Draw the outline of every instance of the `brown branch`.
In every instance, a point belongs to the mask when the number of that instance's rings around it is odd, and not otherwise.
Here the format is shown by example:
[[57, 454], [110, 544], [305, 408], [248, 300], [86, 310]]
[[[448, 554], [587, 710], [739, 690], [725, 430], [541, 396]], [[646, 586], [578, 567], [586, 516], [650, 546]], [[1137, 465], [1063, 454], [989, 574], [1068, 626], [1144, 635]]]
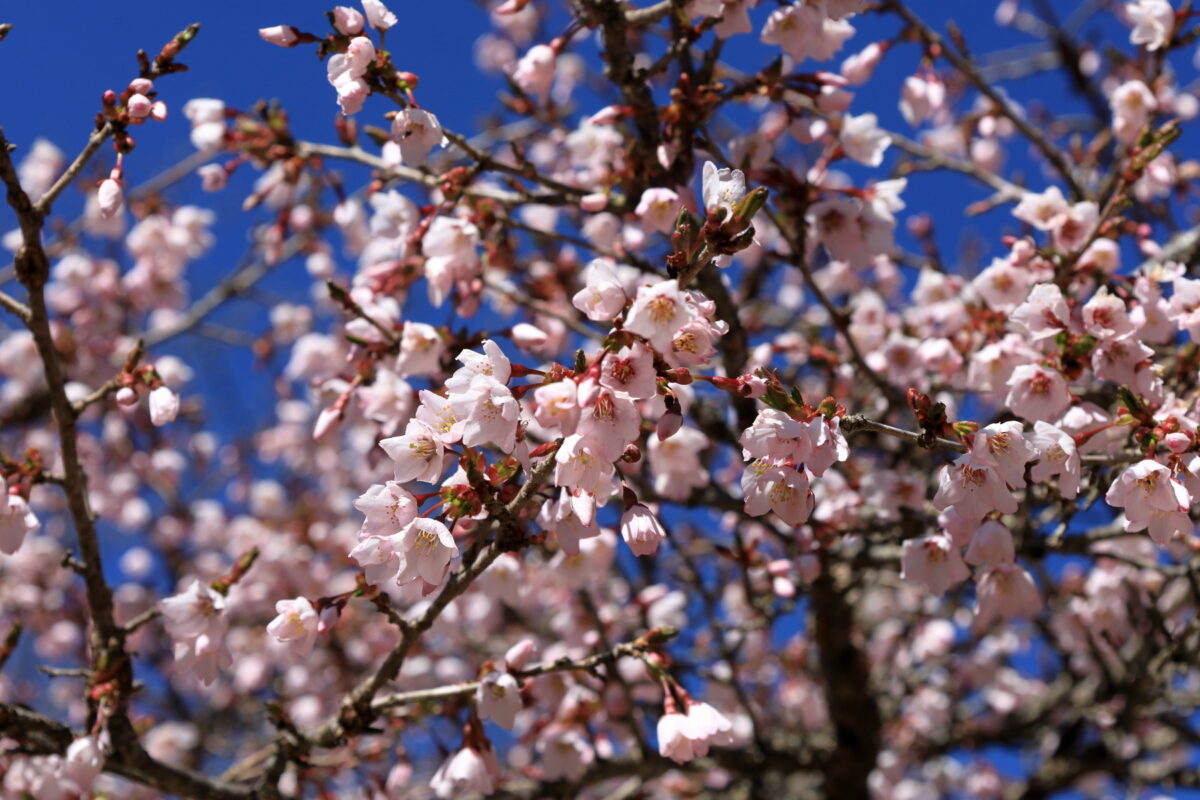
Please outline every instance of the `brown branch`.
[[[633, 657], [645, 646], [638, 642], [625, 642], [617, 645], [606, 651], [575, 660], [564, 657], [552, 662], [535, 665], [512, 673], [516, 678], [528, 678], [564, 671], [587, 671], [603, 664], [613, 664], [622, 657]], [[414, 691], [397, 693], [378, 698], [372, 702], [372, 708], [380, 711], [400, 706], [472, 695], [482, 683], [480, 681], [469, 682]]]
[[[216, 800], [242, 800], [253, 796], [250, 789], [212, 780], [200, 774], [155, 760], [145, 753], [140, 747], [132, 751], [117, 746], [107, 757], [104, 767], [105, 771], [157, 789], [165, 793], [190, 798], [212, 798]], [[76, 737], [70, 728], [31, 710], [10, 704], [0, 704], [0, 733], [22, 742], [31, 753], [63, 755]]]
[[1074, 173], [1063, 152], [1046, 138], [1042, 131], [1033, 126], [1004, 96], [981, 75], [972, 58], [957, 52], [950, 43], [933, 30], [900, 0], [885, 0], [883, 7], [894, 11], [910, 25], [929, 47], [937, 49], [979, 92], [990, 100], [999, 112], [1011, 122], [1043, 155], [1061, 175], [1073, 197], [1077, 200], [1083, 199], [1086, 194], [1075, 178]]
[[[968, 447], [963, 443], [937, 437], [928, 443], [920, 432], [902, 429], [879, 422], [859, 414], [843, 416], [840, 424], [841, 430], [847, 434], [865, 431], [874, 432], [914, 444], [931, 451], [955, 452], [960, 454], [968, 452]], [[1130, 463], [1146, 458], [1142, 452], [1123, 452], [1112, 454], [1086, 454], [1080, 456], [1081, 464], [1089, 466], [1103, 466]]]

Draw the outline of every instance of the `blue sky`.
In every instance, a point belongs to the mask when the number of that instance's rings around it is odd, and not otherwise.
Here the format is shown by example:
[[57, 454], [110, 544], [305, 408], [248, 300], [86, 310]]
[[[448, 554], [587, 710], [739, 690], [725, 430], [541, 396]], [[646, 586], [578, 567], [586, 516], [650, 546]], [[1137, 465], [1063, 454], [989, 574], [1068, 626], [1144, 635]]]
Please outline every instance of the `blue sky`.
[[[14, 30], [0, 46], [0, 73], [9, 76], [0, 105], [0, 122], [9, 140], [26, 147], [38, 136], [49, 138], [71, 157], [84, 142], [103, 90], [121, 91], [136, 71], [135, 52], [140, 46], [153, 55], [170, 36], [192, 22], [202, 23], [201, 33], [181, 58], [192, 70], [162, 80], [158, 87], [172, 114], [166, 123], [146, 125], [134, 132], [140, 145], [125, 163], [130, 182], [137, 183], [192, 153], [181, 106], [193, 97], [219, 97], [234, 107], [247, 108], [261, 98], [278, 98], [291, 115], [293, 131], [301, 138], [334, 141], [335, 95], [311, 46], [285, 50], [266, 44], [257, 36], [257, 28], [285, 22], [321, 35], [328, 29], [323, 14], [331, 5], [315, 0], [175, 0], [127, 0], [119, 4], [74, 1], [65, 3], [10, 2], [0, 13], [0, 21], [13, 23]], [[501, 80], [480, 76], [474, 66], [472, 45], [491, 26], [476, 4], [462, 0], [393, 3], [402, 22], [388, 34], [388, 45], [400, 67], [420, 75], [419, 99], [450, 128], [471, 134], [480, 113], [493, 108]], [[270, 417], [271, 407], [262, 388], [246, 388], [231, 378], [252, 364], [246, 352], [186, 338], [163, 350], [184, 355], [199, 374], [191, 390], [205, 396], [222, 435], [247, 434]], [[997, 255], [999, 234], [1016, 227], [1006, 209], [967, 221], [962, 208], [987, 195], [959, 176], [927, 174], [910, 178], [907, 213], [924, 210], [935, 217], [943, 253], [953, 265], [960, 242], [972, 231], [984, 236]], [[193, 266], [193, 296], [234, 268], [245, 247], [248, 220], [239, 209], [245, 193], [236, 187], [218, 195], [200, 194], [195, 178], [176, 189], [174, 198], [212, 208], [218, 215], [215, 250]], [[977, 53], [1028, 43], [1025, 36], [992, 25], [995, 2], [916, 0], [909, 5], [939, 29], [950, 15], [962, 26]], [[852, 110], [877, 112], [884, 126], [914, 135], [901, 120], [896, 103], [900, 82], [915, 69], [920, 50], [907, 43], [889, 55], [877, 79], [858, 91]], [[1013, 83], [1008, 89], [1020, 102], [1041, 102], [1057, 109], [1083, 109], [1068, 93], [1064, 77], [1054, 74]], [[753, 34], [734, 39], [725, 54], [736, 67], [755, 68], [774, 55]], [[828, 68], [872, 40], [893, 34], [900, 27], [894, 19], [866, 16], [854, 21], [861, 32]], [[280, 296], [304, 298], [310, 282], [299, 261], [285, 267], [264, 286]], [[220, 317], [257, 335], [266, 327], [262, 305], [242, 301]], [[1084, 28], [1087, 37], [1127, 48], [1127, 32], [1107, 17]], [[1020, 144], [1011, 148], [1010, 163], [1024, 170], [1031, 188], [1040, 189], [1048, 183]], [[363, 123], [380, 125], [388, 103], [373, 98], [359, 117]], [[69, 215], [79, 206], [79, 198], [69, 193], [61, 208]], [[751, 15], [759, 28], [770, 11], [766, 3]], [[0, 211], [0, 229], [11, 229], [11, 215]], [[1078, 4], [1053, 2], [1064, 15]], [[579, 51], [591, 58], [596, 48], [586, 42]], [[1176, 66], [1190, 76], [1192, 67], [1182, 58]], [[867, 171], [851, 167], [855, 179], [867, 177]], [[353, 265], [343, 261], [340, 272], [348, 276]], [[899, 232], [901, 244], [914, 246]]]

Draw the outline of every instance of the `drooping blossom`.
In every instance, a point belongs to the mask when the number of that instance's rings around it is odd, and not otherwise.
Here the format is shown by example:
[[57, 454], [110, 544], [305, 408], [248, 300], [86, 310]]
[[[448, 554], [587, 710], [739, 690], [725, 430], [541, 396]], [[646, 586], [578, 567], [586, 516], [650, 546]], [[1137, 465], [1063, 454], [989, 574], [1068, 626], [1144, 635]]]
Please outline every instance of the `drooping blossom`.
[[1027, 570], [1014, 563], [999, 563], [982, 573], [977, 579], [977, 601], [976, 616], [978, 625], [985, 625], [996, 619], [1007, 619], [1015, 617], [1034, 617], [1042, 607], [1041, 596], [1033, 579]]
[[635, 555], [642, 556], [656, 553], [660, 543], [666, 539], [666, 534], [656, 516], [649, 508], [642, 504], [636, 503], [626, 509], [621, 519], [620, 528], [622, 537]]
[[1012, 533], [998, 521], [989, 519], [984, 521], [974, 532], [964, 558], [967, 563], [974, 565], [993, 565], [1001, 563], [1012, 562], [1015, 558], [1015, 551]]
[[623, 309], [628, 299], [622, 285], [618, 280], [609, 263], [601, 259], [596, 259], [590, 263], [584, 275], [584, 286], [572, 297], [572, 304], [589, 319], [602, 322], [611, 320]]
[[759, 459], [746, 466], [743, 473], [742, 486], [746, 513], [757, 517], [773, 511], [789, 525], [798, 526], [807, 521], [815, 506], [807, 473], [803, 470], [772, 464], [769, 460]]
[[473, 747], [465, 746], [456, 752], [440, 766], [430, 780], [430, 787], [438, 798], [452, 798], [474, 793], [490, 794], [495, 791], [495, 783], [485, 755]]
[[1111, 506], [1124, 509], [1125, 519], [1124, 529], [1131, 532], [1146, 529], [1157, 544], [1165, 546], [1176, 533], [1190, 531], [1192, 526], [1187, 516], [1190, 505], [1190, 495], [1183, 483], [1172, 475], [1169, 467], [1150, 459], [1145, 459], [1127, 467], [1106, 491], [1105, 500]]
[[510, 672], [489, 671], [480, 681], [476, 694], [476, 706], [481, 719], [489, 719], [507, 730], [512, 730], [515, 723], [515, 717], [522, 707], [519, 682]]
[[905, 541], [901, 561], [901, 578], [922, 583], [934, 595], [941, 596], [949, 589], [970, 577], [970, 570], [963, 561], [959, 548], [952, 543], [949, 537], [942, 534], [935, 534], [930, 536]]
[[936, 509], [944, 510], [952, 506], [964, 519], [979, 520], [992, 511], [1015, 513], [1019, 505], [1006, 486], [991, 457], [972, 451], [961, 456], [952, 463], [943, 467], [939, 475], [938, 489], [932, 501]]
[[166, 629], [173, 641], [175, 662], [180, 669], [194, 674], [198, 680], [207, 685], [215, 681], [220, 671], [232, 666], [232, 657], [224, 642], [227, 624], [224, 614], [225, 597], [200, 580], [193, 580], [189, 588], [182, 593], [163, 599], [160, 604]]
[[375, 47], [369, 38], [364, 36], [357, 36], [350, 40], [345, 53], [335, 53], [327, 59], [327, 75], [329, 82], [336, 90], [338, 103], [344, 115], [354, 114], [360, 110], [370, 90], [363, 78], [376, 57]]

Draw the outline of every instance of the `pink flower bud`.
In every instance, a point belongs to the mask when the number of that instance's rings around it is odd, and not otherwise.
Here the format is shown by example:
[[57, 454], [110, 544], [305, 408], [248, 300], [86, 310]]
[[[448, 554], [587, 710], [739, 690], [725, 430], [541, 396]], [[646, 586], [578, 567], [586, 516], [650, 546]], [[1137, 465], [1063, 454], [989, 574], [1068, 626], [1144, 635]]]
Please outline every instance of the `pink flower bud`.
[[585, 211], [594, 212], [598, 212], [603, 210], [607, 207], [608, 201], [608, 196], [603, 193], [592, 193], [581, 198], [580, 203], [580, 208]]
[[589, 123], [593, 125], [610, 125], [620, 120], [624, 115], [624, 111], [623, 107], [616, 105], [609, 105], [592, 115], [589, 119]]
[[536, 350], [546, 344], [549, 340], [549, 335], [535, 326], [528, 323], [520, 323], [512, 328], [512, 340], [519, 347], [526, 350]]
[[153, 104], [149, 98], [142, 94], [134, 94], [129, 99], [126, 105], [129, 115], [135, 119], [143, 119], [150, 115]]
[[524, 669], [535, 651], [535, 644], [532, 639], [526, 638], [513, 645], [506, 653], [504, 658], [506, 666], [509, 671], [519, 671]]
[[1184, 433], [1180, 432], [1168, 433], [1164, 438], [1164, 443], [1171, 452], [1177, 454], [1185, 452], [1191, 446], [1191, 439]]
[[119, 209], [123, 201], [123, 190], [120, 180], [120, 171], [114, 169], [108, 178], [100, 184], [97, 195], [98, 205], [101, 217], [110, 219]]
[[153, 81], [147, 78], [138, 77], [132, 80], [127, 86], [131, 92], [145, 95], [150, 93], [153, 89]]
[[124, 406], [132, 406], [138, 402], [138, 393], [131, 387], [122, 387], [116, 392], [115, 397], [117, 404]]
[[162, 101], [155, 101], [152, 105], [150, 111], [150, 117], [157, 122], [165, 121], [168, 115], [168, 111], [166, 103]]
[[682, 427], [683, 419], [681, 414], [677, 411], [667, 411], [659, 420], [656, 427], [656, 435], [659, 441], [663, 441], [671, 437]]
[[269, 43], [284, 47], [292, 47], [298, 40], [298, 34], [295, 28], [289, 25], [278, 25], [259, 29], [259, 34], [261, 38]]
[[166, 386], [160, 386], [149, 393], [149, 408], [151, 421], [154, 426], [162, 426], [172, 421], [176, 418], [179, 408], [179, 396]]
[[344, 6], [336, 6], [333, 11], [333, 19], [334, 25], [339, 32], [346, 35], [354, 35], [358, 34], [363, 30], [364, 20], [363, 14], [352, 8]]
[[340, 418], [341, 413], [336, 404], [322, 410], [314, 427], [313, 439], [318, 440], [326, 435]]

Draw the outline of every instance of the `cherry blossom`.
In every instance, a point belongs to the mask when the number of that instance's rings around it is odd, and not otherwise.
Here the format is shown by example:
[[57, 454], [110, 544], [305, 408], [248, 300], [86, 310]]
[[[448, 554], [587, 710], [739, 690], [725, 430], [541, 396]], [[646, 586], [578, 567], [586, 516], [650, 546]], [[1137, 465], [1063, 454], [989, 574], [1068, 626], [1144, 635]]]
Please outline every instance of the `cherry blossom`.
[[276, 603], [275, 608], [278, 615], [267, 627], [267, 632], [280, 642], [288, 643], [293, 652], [300, 656], [307, 656], [313, 648], [318, 634], [318, 614], [309, 601], [302, 596], [291, 600], [281, 600]]
[[904, 543], [901, 578], [922, 583], [933, 594], [940, 596], [951, 588], [970, 577], [970, 571], [964, 562], [960, 551], [946, 535], [936, 534], [931, 536], [909, 540]]
[[448, 528], [437, 520], [418, 516], [405, 526], [396, 536], [398, 540], [394, 548], [402, 557], [401, 566], [396, 578], [396, 584], [403, 585], [419, 578], [427, 587], [435, 587], [443, 581], [450, 561], [460, 553]]
[[220, 671], [228, 669], [234, 661], [224, 642], [227, 626], [223, 612], [225, 608], [225, 598], [200, 580], [194, 580], [186, 591], [163, 599], [160, 604], [166, 627], [174, 643], [174, 658], [179, 669], [192, 672], [198, 680], [207, 685], [215, 681]]
[[1175, 13], [1168, 0], [1139, 0], [1126, 5], [1126, 11], [1134, 24], [1129, 40], [1136, 45], [1144, 45], [1148, 51], [1160, 50], [1170, 40], [1175, 24]]

